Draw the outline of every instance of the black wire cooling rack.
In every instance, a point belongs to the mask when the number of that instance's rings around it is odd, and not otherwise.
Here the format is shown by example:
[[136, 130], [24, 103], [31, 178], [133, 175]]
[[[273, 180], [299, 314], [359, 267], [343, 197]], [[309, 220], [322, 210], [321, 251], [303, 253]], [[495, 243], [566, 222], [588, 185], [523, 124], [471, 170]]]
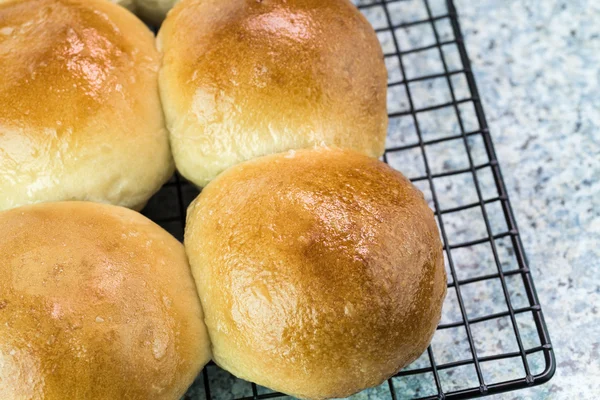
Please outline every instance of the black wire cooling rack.
[[[431, 345], [419, 359], [381, 386], [358, 394], [356, 398], [376, 398], [461, 399], [508, 391], [544, 383], [552, 377], [555, 369], [555, 359], [532, 278], [490, 136], [453, 2], [444, 0], [354, 0], [355, 4], [373, 25], [382, 44], [389, 75], [388, 104], [390, 124], [385, 162], [407, 175], [424, 193], [436, 215], [444, 247], [449, 283], [442, 319]], [[206, 368], [186, 395], [186, 399], [244, 400], [275, 398], [283, 395], [235, 378], [211, 363]], [[197, 189], [175, 175], [149, 203], [143, 212], [182, 240], [186, 208], [198, 194]]]

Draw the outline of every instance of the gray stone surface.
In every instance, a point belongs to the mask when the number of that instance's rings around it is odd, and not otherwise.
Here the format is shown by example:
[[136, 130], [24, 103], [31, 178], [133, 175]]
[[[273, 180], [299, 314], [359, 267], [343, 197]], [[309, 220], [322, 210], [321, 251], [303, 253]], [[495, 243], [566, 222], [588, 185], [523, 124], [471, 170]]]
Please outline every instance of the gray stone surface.
[[555, 377], [544, 386], [498, 396], [502, 399], [596, 399], [600, 393], [600, 318], [598, 311], [600, 302], [600, 3], [594, 0], [478, 0], [457, 0], [456, 4], [493, 138], [544, 311], [557, 357], [557, 371]]

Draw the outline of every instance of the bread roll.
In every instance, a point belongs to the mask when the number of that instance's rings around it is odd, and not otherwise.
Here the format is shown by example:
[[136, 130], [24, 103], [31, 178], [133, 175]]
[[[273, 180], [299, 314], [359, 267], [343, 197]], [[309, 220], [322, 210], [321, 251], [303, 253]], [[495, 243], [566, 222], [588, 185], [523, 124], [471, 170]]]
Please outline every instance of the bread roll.
[[348, 0], [184, 0], [174, 7], [163, 24], [158, 36], [158, 45], [163, 55], [159, 84], [176, 165], [179, 171], [198, 186], [204, 186], [218, 174], [230, 166], [260, 156], [283, 151], [324, 145], [353, 149], [373, 157], [379, 157], [384, 149], [387, 125], [386, 102], [387, 74], [380, 45], [371, 25]]
[[138, 213], [119, 207], [83, 202], [63, 202], [27, 206], [0, 213], [0, 334], [0, 399], [42, 399], [46, 400], [85, 399], [103, 400], [128, 399], [179, 400], [201, 369], [210, 360], [210, 347], [200, 305], [183, 246], [165, 231]]
[[173, 172], [173, 164], [159, 98], [157, 79], [159, 60], [152, 33], [133, 15], [123, 8], [104, 0], [9, 0], [0, 3], [0, 176], [0, 210], [37, 202], [65, 200], [87, 200], [139, 208], [154, 194]]
[[292, 152], [268, 156], [241, 164], [228, 170], [208, 185], [190, 207], [185, 236], [185, 246], [200, 295], [216, 363], [239, 377], [300, 398], [319, 399], [344, 397], [380, 383], [417, 358], [427, 347], [439, 321], [446, 287], [442, 248], [435, 220], [422, 195], [407, 179], [381, 162], [351, 151], [321, 149]]

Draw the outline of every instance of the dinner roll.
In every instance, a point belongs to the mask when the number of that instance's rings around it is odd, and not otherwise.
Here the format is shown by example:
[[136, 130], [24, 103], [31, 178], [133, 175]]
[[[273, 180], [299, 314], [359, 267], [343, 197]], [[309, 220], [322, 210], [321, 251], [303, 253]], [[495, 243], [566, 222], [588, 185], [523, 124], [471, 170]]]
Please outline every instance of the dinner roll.
[[9, 0], [0, 3], [0, 176], [0, 210], [31, 203], [64, 200], [87, 200], [140, 208], [173, 173], [173, 164], [158, 93], [157, 78], [159, 60], [152, 33], [133, 15], [123, 8], [104, 0]]
[[27, 206], [0, 213], [0, 332], [0, 399], [42, 399], [46, 400], [83, 399], [105, 400], [126, 399], [160, 399], [179, 400], [201, 369], [210, 360], [210, 347], [200, 305], [183, 246], [159, 226], [134, 211], [114, 206], [82, 202], [63, 202]]
[[183, 0], [174, 7], [163, 24], [158, 36], [158, 44], [163, 56], [159, 85], [176, 165], [179, 171], [198, 186], [204, 186], [228, 167], [256, 157], [288, 150], [325, 145], [353, 149], [373, 157], [379, 157], [384, 149], [387, 125], [386, 102], [387, 74], [380, 45], [371, 25], [348, 0]]
[[231, 168], [208, 185], [189, 208], [185, 244], [202, 303], [216, 363], [239, 377], [300, 398], [319, 399], [344, 397], [380, 383], [414, 360], [427, 348], [440, 318], [446, 285], [441, 242], [433, 214], [419, 191], [402, 175], [381, 162], [348, 150], [316, 149], [266, 156]]

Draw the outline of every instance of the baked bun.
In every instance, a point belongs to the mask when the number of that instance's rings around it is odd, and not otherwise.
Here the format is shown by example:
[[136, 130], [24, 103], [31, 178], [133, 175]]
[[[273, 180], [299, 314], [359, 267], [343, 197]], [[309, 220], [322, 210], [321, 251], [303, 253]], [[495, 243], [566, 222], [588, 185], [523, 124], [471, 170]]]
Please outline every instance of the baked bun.
[[159, 98], [157, 79], [159, 60], [152, 33], [132, 14], [123, 8], [104, 0], [8, 0], [0, 3], [0, 176], [0, 210], [37, 202], [68, 200], [87, 200], [140, 208], [173, 173], [173, 164]]
[[163, 229], [139, 214], [124, 208], [86, 202], [65, 202], [34, 205], [0, 212], [0, 368], [0, 399], [42, 399], [47, 400], [86, 399], [103, 400], [128, 399], [179, 400], [201, 369], [210, 360], [210, 347], [201, 309], [183, 246]]
[[316, 149], [267, 156], [232, 167], [208, 185], [189, 208], [185, 244], [202, 303], [216, 363], [239, 377], [297, 397], [315, 399], [344, 397], [380, 383], [417, 358], [427, 347], [439, 321], [446, 287], [442, 248], [435, 220], [422, 195], [406, 178], [380, 161], [346, 150]]
[[163, 55], [159, 85], [176, 165], [181, 174], [199, 186], [204, 186], [226, 168], [253, 158], [283, 151], [324, 145], [352, 149], [373, 157], [379, 157], [384, 149], [387, 125], [386, 102], [387, 74], [380, 45], [371, 25], [348, 0], [183, 0], [172, 9], [162, 26], [158, 36], [158, 46]]

